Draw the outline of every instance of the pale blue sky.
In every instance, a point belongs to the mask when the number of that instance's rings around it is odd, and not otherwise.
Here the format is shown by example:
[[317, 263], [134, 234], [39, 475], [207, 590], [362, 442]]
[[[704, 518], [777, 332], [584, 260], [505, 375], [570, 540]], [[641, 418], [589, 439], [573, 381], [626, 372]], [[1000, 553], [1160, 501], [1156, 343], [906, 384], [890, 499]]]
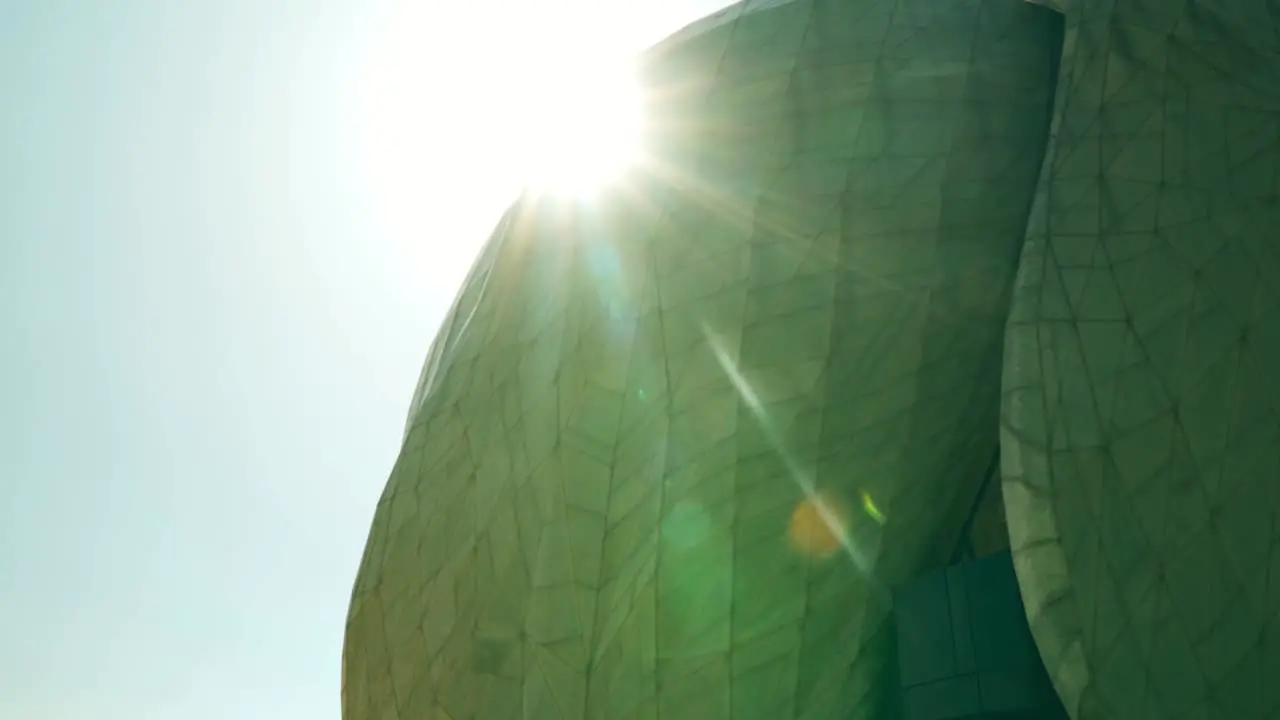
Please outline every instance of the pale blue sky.
[[[497, 39], [518, 29], [535, 51], [544, 32], [605, 36], [609, 45], [633, 47], [725, 3], [714, 0], [596, 1], [592, 17], [565, 11], [539, 29], [529, 13], [556, 3], [407, 3], [382, 0], [0, 0], [0, 718], [15, 720], [337, 720], [341, 637], [347, 600], [376, 499], [393, 461], [419, 365], [462, 273], [511, 189], [502, 166], [494, 92], [522, 62]], [[491, 24], [507, 12], [518, 17], [503, 30]]]

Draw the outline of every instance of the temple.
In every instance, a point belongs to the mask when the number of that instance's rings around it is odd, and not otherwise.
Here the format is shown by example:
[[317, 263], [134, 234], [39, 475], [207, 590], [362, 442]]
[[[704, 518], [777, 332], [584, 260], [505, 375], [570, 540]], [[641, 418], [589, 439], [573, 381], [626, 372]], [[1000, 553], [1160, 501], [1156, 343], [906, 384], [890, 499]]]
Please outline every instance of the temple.
[[527, 193], [510, 208], [483, 249], [429, 353], [396, 464], [378, 506], [347, 618], [342, 701], [344, 720], [811, 719], [1263, 720], [1280, 716], [1280, 67], [1279, 6], [1266, 0], [749, 0], [692, 24], [641, 55], [651, 161], [591, 203]]

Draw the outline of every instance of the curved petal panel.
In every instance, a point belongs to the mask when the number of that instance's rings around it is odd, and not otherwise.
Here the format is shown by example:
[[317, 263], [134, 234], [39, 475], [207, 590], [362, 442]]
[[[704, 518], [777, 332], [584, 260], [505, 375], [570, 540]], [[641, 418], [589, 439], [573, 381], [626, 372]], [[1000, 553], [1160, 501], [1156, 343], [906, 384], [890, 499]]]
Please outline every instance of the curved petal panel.
[[868, 716], [890, 662], [887, 588], [926, 567], [945, 565], [997, 443], [1000, 352], [1013, 277], [1047, 136], [1059, 17], [1018, 0], [818, 2], [749, 2], [682, 31], [641, 58], [649, 108], [648, 159], [617, 191], [589, 202], [526, 195], [509, 213], [469, 281], [432, 353], [399, 458], [377, 510], [348, 617], [343, 702], [346, 720], [449, 718], [824, 718]]
[[1006, 506], [1020, 584], [1038, 646], [1067, 708], [1077, 720], [1166, 718], [1256, 720], [1280, 713], [1280, 522], [1280, 142], [1280, 49], [1275, 32], [1274, 2], [1172, 3], [1081, 0], [1070, 4], [1054, 130], [1019, 275], [1007, 344], [1003, 446]]

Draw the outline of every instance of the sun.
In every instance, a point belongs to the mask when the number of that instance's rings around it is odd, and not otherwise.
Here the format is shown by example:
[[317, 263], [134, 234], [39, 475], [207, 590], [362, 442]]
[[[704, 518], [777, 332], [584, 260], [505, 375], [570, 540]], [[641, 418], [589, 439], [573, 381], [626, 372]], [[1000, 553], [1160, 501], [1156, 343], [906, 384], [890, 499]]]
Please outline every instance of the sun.
[[428, 280], [449, 286], [459, 281], [501, 212], [523, 192], [586, 199], [619, 183], [643, 158], [643, 101], [631, 52], [637, 46], [603, 17], [586, 16], [581, 8], [555, 13], [537, 3], [503, 9], [503, 22], [494, 24], [490, 9], [480, 4], [453, 4], [444, 20], [436, 4], [415, 0], [392, 0], [370, 16], [339, 86], [343, 91], [341, 126], [347, 130], [359, 196], [357, 204], [389, 246], [389, 265], [407, 273], [429, 273]]
[[523, 185], [537, 192], [576, 196], [590, 195], [608, 188], [622, 177], [640, 158], [643, 115], [641, 96], [633, 68], [623, 60], [588, 54], [562, 54], [534, 61], [511, 92], [511, 131], [514, 148], [513, 168]]

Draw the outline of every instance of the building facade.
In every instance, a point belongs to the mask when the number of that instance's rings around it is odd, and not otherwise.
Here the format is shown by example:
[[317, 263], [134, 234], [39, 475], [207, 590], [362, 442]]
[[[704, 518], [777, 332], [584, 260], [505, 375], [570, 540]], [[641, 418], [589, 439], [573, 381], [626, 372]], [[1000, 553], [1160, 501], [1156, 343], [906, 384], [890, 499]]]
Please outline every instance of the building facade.
[[379, 504], [353, 594], [344, 651], [345, 720], [451, 718], [906, 718], [895, 596], [965, 557], [1009, 551], [1030, 636], [1063, 709], [1072, 719], [1272, 718], [1280, 709], [1280, 552], [1276, 553], [1280, 480], [1280, 56], [1268, 3], [970, 0], [751, 0], [690, 25], [640, 58], [648, 99], [650, 160], [615, 191], [589, 204], [525, 195], [510, 209], [488, 241], [429, 354], [398, 460]]

